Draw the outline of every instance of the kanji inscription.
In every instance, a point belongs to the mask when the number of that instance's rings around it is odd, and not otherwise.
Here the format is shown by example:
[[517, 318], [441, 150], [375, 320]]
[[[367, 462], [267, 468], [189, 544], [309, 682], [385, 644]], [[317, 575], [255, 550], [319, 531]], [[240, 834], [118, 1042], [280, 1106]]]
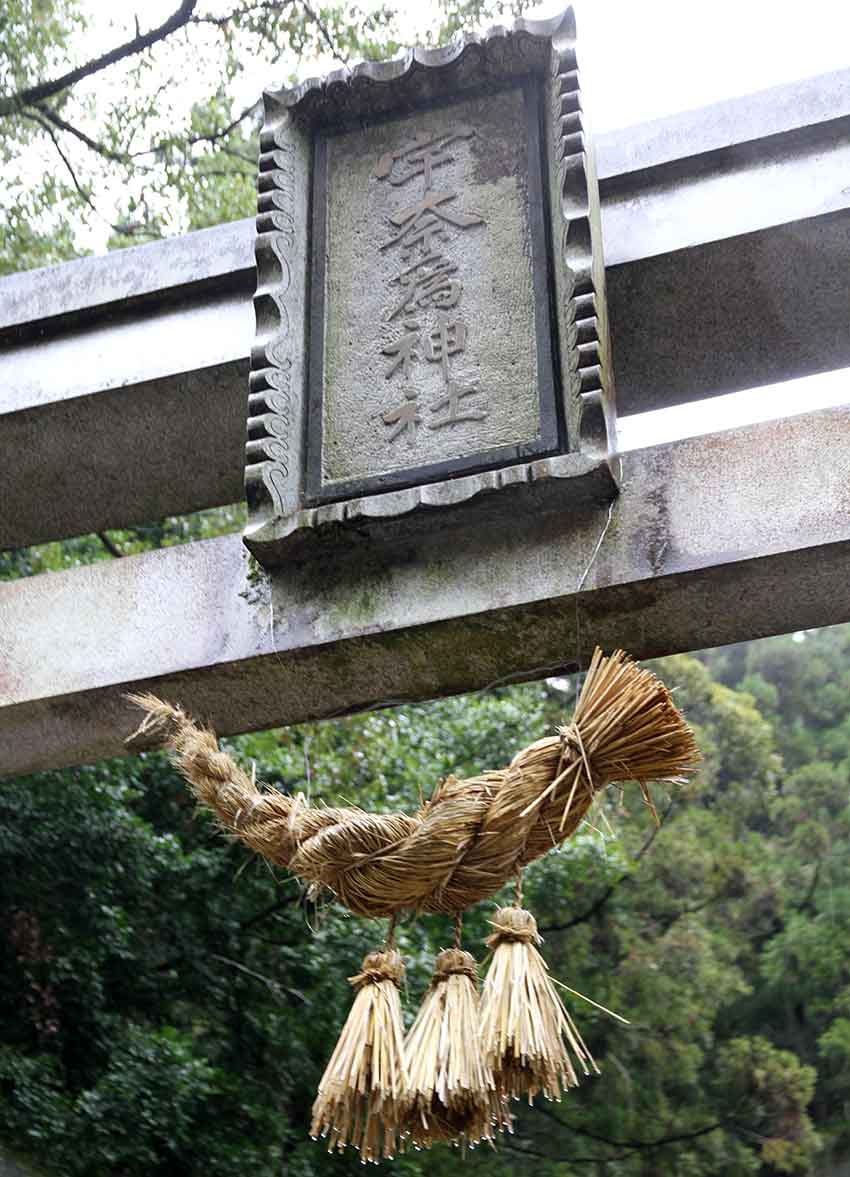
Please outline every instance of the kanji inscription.
[[429, 429], [452, 427], [464, 421], [480, 421], [487, 417], [486, 400], [460, 408], [460, 398], [478, 392], [477, 384], [462, 389], [452, 377], [450, 358], [466, 351], [467, 328], [459, 306], [464, 286], [457, 264], [451, 260], [448, 227], [463, 230], [484, 227], [484, 218], [455, 207], [459, 194], [457, 190], [437, 191], [433, 186], [435, 169], [453, 162], [456, 148], [476, 135], [474, 128], [464, 125], [444, 134], [419, 131], [401, 148], [384, 154], [378, 162], [375, 175], [397, 187], [422, 177], [422, 198], [387, 216], [392, 227], [402, 226], [401, 231], [382, 244], [381, 249], [398, 248], [402, 268], [390, 277], [390, 285], [397, 285], [403, 292], [397, 305], [388, 312], [387, 320], [392, 323], [400, 313], [418, 314], [421, 321], [405, 320], [401, 337], [381, 350], [396, 359], [384, 375], [390, 380], [401, 367], [403, 402], [380, 415], [392, 442], [403, 435], [411, 448], [423, 419], [419, 411], [419, 399], [414, 362], [420, 359], [439, 364], [444, 387], [428, 404], [424, 425]]
[[[366, 126], [326, 135], [322, 143], [324, 242], [319, 294], [323, 332], [313, 347], [313, 379], [322, 370], [311, 411], [321, 415], [321, 487], [351, 490], [374, 479], [417, 480], [417, 471], [438, 466], [461, 469], [541, 449], [540, 337], [534, 266], [546, 268], [542, 241], [533, 237], [531, 199], [542, 199], [528, 172], [539, 160], [530, 158], [528, 96], [520, 85]], [[549, 364], [548, 337], [542, 355]]]

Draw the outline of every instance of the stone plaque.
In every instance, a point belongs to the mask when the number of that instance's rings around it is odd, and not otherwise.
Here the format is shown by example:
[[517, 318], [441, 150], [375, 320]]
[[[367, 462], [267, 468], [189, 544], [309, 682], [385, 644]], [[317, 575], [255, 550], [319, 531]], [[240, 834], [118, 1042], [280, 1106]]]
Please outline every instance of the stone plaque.
[[420, 480], [423, 472], [444, 474], [556, 451], [558, 440], [553, 384], [536, 88], [527, 83], [378, 122], [368, 128], [320, 134], [317, 142], [313, 295], [311, 307], [309, 493], [317, 499], [343, 496]]
[[506, 509], [564, 509], [580, 501], [606, 502], [616, 490], [613, 387], [609, 360], [597, 184], [580, 101], [572, 12], [547, 22], [523, 21], [434, 50], [414, 50], [392, 62], [369, 63], [266, 96], [258, 178], [256, 339], [251, 358], [246, 476], [249, 519], [245, 541], [262, 563], [273, 564], [333, 541], [360, 542], [432, 525], [434, 509], [482, 520]]

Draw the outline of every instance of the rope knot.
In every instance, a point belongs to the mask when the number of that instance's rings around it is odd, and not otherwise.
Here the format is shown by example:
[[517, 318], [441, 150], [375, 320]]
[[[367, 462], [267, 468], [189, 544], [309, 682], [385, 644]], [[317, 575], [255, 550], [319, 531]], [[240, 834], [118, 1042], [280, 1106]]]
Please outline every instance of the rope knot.
[[453, 975], [465, 975], [477, 983], [477, 964], [472, 954], [457, 948], [449, 948], [440, 952], [436, 958], [432, 984], [436, 984], [446, 980]]
[[406, 969], [398, 951], [390, 950], [369, 953], [363, 960], [360, 973], [348, 978], [350, 984], [357, 990], [362, 988], [369, 984], [377, 984], [388, 979], [399, 988]]
[[580, 754], [583, 746], [580, 734], [577, 726], [574, 722], [572, 724], [560, 726], [558, 732], [562, 750], [562, 755], [565, 759], [569, 754], [572, 751]]
[[533, 915], [525, 909], [511, 906], [498, 909], [490, 923], [495, 931], [486, 939], [486, 944], [492, 948], [501, 943], [512, 942], [538, 944], [542, 942], [542, 938], [538, 933], [536, 921]]

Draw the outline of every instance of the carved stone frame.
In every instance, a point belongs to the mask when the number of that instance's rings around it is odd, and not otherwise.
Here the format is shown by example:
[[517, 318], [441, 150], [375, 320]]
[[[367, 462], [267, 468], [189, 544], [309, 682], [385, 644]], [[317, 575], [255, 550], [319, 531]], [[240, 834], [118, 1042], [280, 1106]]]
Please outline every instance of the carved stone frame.
[[[410, 51], [395, 61], [362, 64], [286, 91], [266, 92], [258, 176], [256, 335], [251, 357], [245, 484], [250, 515], [244, 541], [260, 562], [269, 565], [297, 556], [329, 532], [337, 537], [400, 533], [426, 524], [432, 508], [485, 516], [493, 513], [492, 492], [510, 487], [533, 509], [568, 506], [584, 499], [604, 503], [616, 493], [615, 416], [606, 310], [598, 192], [592, 149], [586, 137], [576, 63], [574, 18], [571, 9], [547, 22], [518, 19], [510, 29], [496, 27], [483, 36], [467, 35], [443, 49]], [[307, 443], [311, 195], [315, 129], [424, 104], [528, 77], [537, 79], [542, 89], [542, 156], [548, 182], [549, 244], [554, 283], [552, 335], [557, 339], [556, 390], [566, 435], [562, 453], [458, 476], [435, 467], [416, 485], [311, 505], [308, 495]]]

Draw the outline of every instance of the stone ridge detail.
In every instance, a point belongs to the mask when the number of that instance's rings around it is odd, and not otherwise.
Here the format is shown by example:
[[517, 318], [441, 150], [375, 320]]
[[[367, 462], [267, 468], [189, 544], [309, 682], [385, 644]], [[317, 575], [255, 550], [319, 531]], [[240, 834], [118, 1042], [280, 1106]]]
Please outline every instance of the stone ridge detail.
[[304, 188], [309, 179], [305, 157], [307, 145], [267, 108], [266, 121], [260, 137], [256, 250], [257, 286], [254, 298], [256, 334], [252, 349], [249, 382], [245, 482], [250, 515], [280, 517], [297, 506], [301, 475], [300, 432], [303, 413], [303, 380], [305, 364], [305, 283], [308, 218]]
[[560, 266], [556, 266], [557, 312], [566, 416], [571, 448], [603, 455], [616, 448], [613, 377], [610, 368], [604, 268], [599, 207], [591, 202], [590, 193], [598, 190], [593, 154], [589, 147], [581, 100], [580, 81], [574, 42], [565, 44], [553, 38], [552, 48], [551, 115], [553, 165], [550, 169], [554, 249], [560, 250]]
[[543, 21], [517, 17], [510, 27], [495, 25], [482, 34], [464, 32], [447, 45], [433, 48], [412, 48], [395, 58], [380, 62], [364, 61], [349, 69], [334, 70], [324, 78], [309, 78], [294, 87], [266, 93], [265, 98], [312, 122], [339, 121], [356, 103], [356, 114], [374, 113], [412, 102], [423, 102], [444, 92], [447, 85], [456, 91], [485, 82], [489, 79], [503, 81], [510, 77], [547, 68], [551, 43], [561, 40], [575, 42], [575, 22], [572, 7]]
[[[563, 512], [565, 507], [603, 507], [616, 497], [618, 486], [610, 461], [589, 454], [568, 453], [470, 475], [297, 510], [275, 521], [272, 544], [297, 559], [314, 547], [320, 535], [361, 536], [370, 523], [384, 522], [386, 538], [400, 537], [402, 523], [407, 537], [434, 525], [434, 511], [445, 514], [476, 501], [478, 524], [494, 523], [495, 504], [506, 491], [524, 492], [532, 500], [534, 512]], [[256, 556], [271, 554], [270, 564], [280, 562], [263, 528], [245, 533], [246, 544]]]
[[[278, 140], [273, 131], [270, 144], [261, 142], [260, 174], [269, 178], [270, 190], [260, 193], [257, 242], [258, 286], [254, 301], [257, 315], [257, 337], [253, 351], [249, 387], [248, 440], [246, 446], [246, 484], [251, 486], [260, 478], [276, 514], [283, 514], [286, 503], [286, 484], [290, 471], [290, 434], [292, 419], [292, 387], [291, 326], [286, 301], [292, 279], [288, 258], [293, 246], [296, 231], [291, 160], [293, 144]], [[266, 264], [267, 253], [271, 254], [276, 273]]]

